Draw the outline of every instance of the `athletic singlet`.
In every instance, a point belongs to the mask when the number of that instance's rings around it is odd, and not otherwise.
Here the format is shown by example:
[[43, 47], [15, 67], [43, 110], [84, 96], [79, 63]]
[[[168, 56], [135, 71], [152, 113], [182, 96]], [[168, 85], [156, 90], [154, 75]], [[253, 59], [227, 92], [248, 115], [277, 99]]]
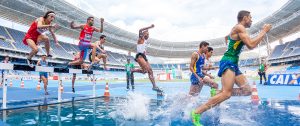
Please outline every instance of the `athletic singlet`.
[[[104, 49], [103, 43], [102, 45], [100, 42], [99, 43], [98, 41], [98, 45], [103, 51]], [[100, 49], [96, 48], [96, 51], [97, 53], [101, 53], [102, 51]]]
[[93, 27], [86, 24], [82, 30], [81, 31], [79, 39], [81, 41], [87, 42], [91, 42], [92, 37], [94, 30], [94, 28]]
[[49, 30], [49, 28], [37, 28], [37, 32], [40, 32], [38, 33], [43, 34]]
[[203, 73], [201, 71], [205, 61], [205, 57], [203, 53], [201, 56], [201, 53], [200, 55], [198, 51], [197, 54], [198, 52], [198, 58], [195, 64], [194, 63], [193, 69], [195, 73], [199, 74]]
[[239, 58], [239, 56], [244, 46], [244, 45], [243, 41], [239, 40], [233, 40], [229, 37], [231, 36], [228, 36], [228, 47], [221, 60], [222, 61], [230, 61], [235, 64], [238, 64]]
[[[208, 66], [211, 65], [211, 61], [206, 59], [205, 60], [204, 66], [206, 67], [210, 67]], [[207, 72], [209, 70], [204, 70], [204, 72]]]
[[46, 61], [40, 60], [40, 65], [46, 67], [48, 66], [48, 62]]
[[41, 34], [44, 34], [47, 30], [48, 32], [48, 28], [38, 28], [37, 25], [38, 25], [37, 20], [33, 22], [30, 27], [26, 34], [30, 35], [31, 37], [36, 38]]
[[7, 61], [3, 60], [2, 63], [10, 63], [10, 61]]
[[145, 39], [143, 44], [137, 44], [137, 53], [141, 53], [145, 54], [146, 53], [147, 39], [146, 41]]

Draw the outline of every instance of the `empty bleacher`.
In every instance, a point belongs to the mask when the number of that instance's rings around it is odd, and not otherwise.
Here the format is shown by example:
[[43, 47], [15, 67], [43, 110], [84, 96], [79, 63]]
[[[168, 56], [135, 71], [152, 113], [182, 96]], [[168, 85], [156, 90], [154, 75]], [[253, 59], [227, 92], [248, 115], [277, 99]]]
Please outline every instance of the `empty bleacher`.
[[[24, 56], [32, 50], [28, 47], [29, 46], [24, 45], [22, 41], [25, 35], [25, 33], [24, 32], [13, 29], [0, 26], [0, 36], [5, 39], [0, 39], [0, 47], [9, 51], [16, 52], [16, 51], [20, 53], [20, 55]], [[72, 60], [73, 58], [73, 53], [79, 52], [80, 51], [77, 45], [63, 42], [59, 42], [61, 46], [62, 47], [57, 47], [53, 41], [54, 40], [50, 40], [50, 54], [57, 58], [65, 60]], [[139, 66], [138, 65], [137, 61], [136, 63], [133, 56], [127, 56], [123, 54], [115, 53], [116, 52], [107, 51], [108, 59], [107, 64], [110, 65], [125, 66], [123, 65], [127, 63], [127, 59], [128, 57], [131, 61], [132, 64], [133, 62], [135, 66]], [[188, 65], [184, 64], [151, 64], [152, 69], [159, 70], [178, 68], [179, 65], [181, 69], [188, 69], [189, 67]], [[46, 54], [45, 45], [44, 41], [38, 45], [40, 50], [38, 54], [39, 55]], [[89, 62], [87, 58], [85, 62]], [[13, 40], [11, 41], [6, 41], [8, 40]], [[51, 35], [50, 38], [52, 38]], [[102, 60], [101, 63], [102, 65]]]
[[25, 33], [20, 31], [18, 31], [14, 29], [6, 28], [9, 33], [13, 38], [13, 39], [15, 42], [13, 43], [17, 50], [21, 51], [19, 52], [29, 53], [31, 51], [30, 47], [29, 47], [25, 45], [24, 45], [22, 41], [25, 35]]
[[277, 45], [275, 48], [272, 52], [269, 58], [269, 60], [274, 60], [282, 58], [287, 58], [293, 56], [299, 56], [300, 54], [300, 38], [299, 38], [295, 40], [281, 45]]

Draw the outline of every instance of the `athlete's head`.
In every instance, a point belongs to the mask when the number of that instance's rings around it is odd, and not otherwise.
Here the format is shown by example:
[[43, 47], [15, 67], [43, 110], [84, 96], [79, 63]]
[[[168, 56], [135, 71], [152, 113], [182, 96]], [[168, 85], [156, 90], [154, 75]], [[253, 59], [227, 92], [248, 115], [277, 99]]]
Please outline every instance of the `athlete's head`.
[[50, 23], [55, 19], [55, 12], [53, 11], [47, 11], [43, 17], [44, 19], [45, 20]]
[[5, 61], [9, 61], [9, 56], [5, 56], [5, 60], [4, 58]]
[[47, 56], [46, 55], [42, 55], [42, 60], [44, 60], [45, 61]]
[[243, 21], [245, 23], [245, 27], [248, 28], [251, 26], [252, 22], [252, 16], [251, 16], [249, 11], [241, 10], [238, 14], [237, 18], [239, 23]]
[[202, 53], [206, 53], [208, 49], [209, 43], [205, 41], [202, 41], [199, 46], [199, 49], [202, 50]]
[[101, 35], [100, 38], [100, 42], [101, 44], [105, 43], [106, 39], [106, 36], [105, 35]]
[[207, 58], [210, 58], [212, 56], [213, 52], [213, 48], [211, 47], [206, 48], [208, 49], [206, 53]]
[[130, 63], [130, 59], [128, 57], [127, 62], [128, 63]]
[[143, 35], [146, 40], [149, 38], [149, 34], [148, 30], [144, 30], [146, 31], [143, 31]]
[[87, 24], [89, 24], [91, 26], [95, 25], [94, 24], [94, 17], [91, 16], [87, 18]]

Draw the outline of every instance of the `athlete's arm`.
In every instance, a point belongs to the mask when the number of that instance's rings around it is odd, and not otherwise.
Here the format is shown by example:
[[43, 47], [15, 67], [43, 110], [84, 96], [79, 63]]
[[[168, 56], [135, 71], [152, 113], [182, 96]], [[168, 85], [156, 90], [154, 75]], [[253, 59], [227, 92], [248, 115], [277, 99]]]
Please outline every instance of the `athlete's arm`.
[[101, 24], [100, 29], [99, 29], [95, 27], [94, 28], [95, 31], [98, 32], [102, 33], [103, 31], [103, 24], [104, 20], [105, 19], [101, 18], [100, 19]]
[[40, 66], [40, 59], [37, 63], [37, 66]]
[[147, 27], [142, 28], [138, 31], [142, 32], [149, 29], [154, 28], [154, 24], [151, 25]]
[[238, 35], [240, 38], [249, 49], [252, 49], [256, 47], [261, 41], [266, 34], [271, 28], [272, 26], [269, 24], [265, 24], [263, 27], [263, 28], [259, 34], [255, 38], [251, 39], [247, 33], [246, 30], [246, 28], [241, 25], [237, 25], [236, 29], [238, 33]]
[[100, 48], [99, 44], [100, 42], [101, 41], [96, 41], [95, 44], [96, 44], [96, 48], [100, 50], [101, 52], [106, 53], [106, 51], [104, 49]]
[[209, 66], [203, 66], [202, 70], [211, 70], [211, 67]]
[[194, 70], [194, 66], [197, 60], [198, 54], [194, 52], [195, 53], [192, 53], [191, 61], [190, 66], [190, 70], [192, 73], [193, 74], [198, 78], [200, 78], [196, 73]]
[[70, 24], [70, 27], [73, 29], [83, 29], [84, 28], [84, 24], [76, 25], [75, 24], [73, 20]]
[[46, 28], [57, 27], [57, 24], [50, 25], [52, 24], [47, 25], [43, 25], [42, 18], [38, 18], [37, 21], [37, 27], [38, 29], [42, 28]]
[[142, 38], [143, 36], [143, 31], [153, 28], [154, 28], [154, 24], [150, 25], [152, 26], [145, 27], [140, 29], [139, 32], [139, 38]]
[[50, 28], [49, 30], [53, 38], [55, 43], [58, 44], [59, 44], [55, 34], [54, 33], [53, 28]]

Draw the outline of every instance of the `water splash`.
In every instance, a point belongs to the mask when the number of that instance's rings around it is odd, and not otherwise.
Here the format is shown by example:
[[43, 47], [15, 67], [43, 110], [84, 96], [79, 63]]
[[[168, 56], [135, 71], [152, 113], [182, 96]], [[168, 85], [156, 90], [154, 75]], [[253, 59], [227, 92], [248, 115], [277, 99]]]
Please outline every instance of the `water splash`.
[[[125, 99], [121, 100], [117, 106], [116, 111], [111, 112], [111, 117], [117, 121], [122, 123], [120, 125], [138, 125], [145, 125], [143, 124], [152, 125], [166, 126], [175, 125], [192, 125], [191, 122], [190, 112], [194, 109], [208, 100], [208, 97], [198, 96], [196, 97], [192, 97], [184, 93], [180, 93], [169, 95], [162, 100], [157, 100], [153, 99], [151, 100], [150, 96], [142, 95], [144, 94], [133, 92], [135, 93], [130, 92]], [[225, 102], [216, 107], [213, 108], [204, 113], [203, 114], [202, 123], [206, 125], [259, 125], [252, 118], [255, 114], [251, 109], [251, 105], [249, 105], [249, 100], [240, 99], [240, 101], [232, 103], [231, 101]], [[242, 119], [244, 121], [238, 121]], [[244, 106], [242, 108], [241, 104]]]
[[127, 99], [122, 100], [120, 105], [118, 107], [117, 105], [116, 111], [111, 113], [111, 116], [117, 118], [127, 120], [134, 120], [136, 121], [149, 120], [149, 112], [150, 98], [144, 95], [143, 94], [130, 92], [126, 98]]

